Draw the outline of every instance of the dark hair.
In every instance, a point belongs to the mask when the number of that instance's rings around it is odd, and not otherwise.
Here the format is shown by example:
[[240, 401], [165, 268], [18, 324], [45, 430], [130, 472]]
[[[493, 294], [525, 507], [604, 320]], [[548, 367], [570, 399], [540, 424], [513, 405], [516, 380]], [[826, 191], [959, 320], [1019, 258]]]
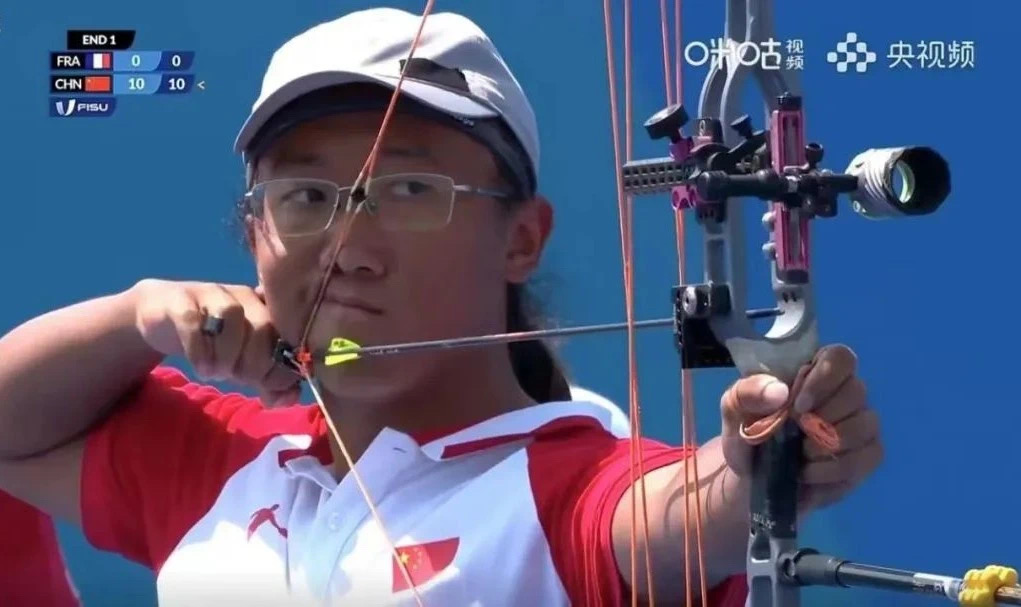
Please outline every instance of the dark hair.
[[[571, 400], [570, 387], [562, 365], [549, 345], [539, 339], [508, 344], [511, 364], [519, 384], [532, 399], [539, 403]], [[537, 301], [524, 284], [507, 283], [506, 288], [506, 332], [525, 332], [543, 328], [544, 323], [539, 320], [541, 316]], [[501, 119], [477, 120], [474, 125], [497, 131], [505, 152], [501, 154], [494, 153], [501, 176], [516, 191], [532, 191], [534, 183], [526, 185], [516, 183], [514, 176], [523, 174], [508, 165], [508, 157], [527, 158], [521, 144]], [[239, 226], [244, 227], [246, 218], [252, 211], [248, 197], [242, 196], [236, 207], [235, 220]], [[258, 160], [258, 154], [249, 156], [249, 163], [246, 169], [246, 180], [255, 180], [255, 164]], [[501, 201], [508, 211], [525, 201], [531, 196], [523, 196]], [[436, 113], [421, 107], [408, 99], [403, 101], [415, 111]], [[265, 149], [266, 144], [264, 139], [260, 146]], [[248, 240], [248, 231], [244, 230], [245, 239]], [[246, 187], [250, 188], [254, 184], [246, 182]]]
[[[568, 381], [562, 364], [557, 358], [548, 344], [537, 340], [510, 343], [508, 347], [512, 366], [519, 383], [529, 396], [537, 402], [564, 401], [572, 400]], [[538, 321], [537, 306], [535, 301], [524, 285], [508, 283], [506, 288], [507, 332], [531, 331], [541, 328], [542, 323]]]

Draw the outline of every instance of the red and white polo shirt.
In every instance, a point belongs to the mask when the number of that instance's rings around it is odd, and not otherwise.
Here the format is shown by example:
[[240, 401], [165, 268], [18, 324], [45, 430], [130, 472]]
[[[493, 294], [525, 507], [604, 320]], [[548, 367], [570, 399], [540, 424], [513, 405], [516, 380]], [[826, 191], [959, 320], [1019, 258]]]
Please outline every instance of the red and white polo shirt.
[[4, 492], [0, 492], [0, 605], [15, 607], [21, 606], [42, 607], [80, 607], [79, 597], [67, 571], [57, 535], [52, 519], [44, 513]]
[[[351, 475], [337, 482], [332, 473], [327, 429], [317, 408], [301, 406], [267, 410], [257, 400], [189, 382], [179, 371], [159, 367], [116, 413], [88, 438], [83, 468], [82, 505], [84, 533], [96, 547], [117, 552], [156, 570], [159, 601], [163, 607], [318, 605], [414, 605], [414, 597]], [[630, 600], [613, 555], [611, 529], [613, 510], [628, 486], [628, 442], [611, 435], [607, 410], [587, 402], [554, 402], [508, 413], [452, 433], [415, 437], [388, 428], [381, 432], [356, 465], [425, 606], [614, 606]], [[713, 590], [712, 606], [743, 606], [746, 582], [738, 575]], [[677, 462], [685, 452], [648, 440], [646, 470]]]

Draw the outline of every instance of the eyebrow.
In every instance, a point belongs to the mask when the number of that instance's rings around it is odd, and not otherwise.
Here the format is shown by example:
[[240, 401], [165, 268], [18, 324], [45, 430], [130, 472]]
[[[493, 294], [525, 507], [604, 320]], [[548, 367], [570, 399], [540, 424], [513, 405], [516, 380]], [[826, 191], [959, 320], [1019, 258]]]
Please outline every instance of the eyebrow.
[[385, 155], [410, 158], [432, 158], [431, 151], [426, 147], [417, 146], [409, 147], [388, 145], [381, 150], [381, 153]]
[[319, 154], [305, 152], [283, 151], [272, 156], [271, 165], [274, 169], [284, 166], [310, 166], [321, 167], [325, 165], [323, 158]]
[[[273, 165], [276, 169], [282, 166], [301, 166], [322, 167], [326, 165], [324, 158], [319, 154], [313, 152], [291, 151], [283, 151], [274, 158]], [[394, 157], [424, 159], [433, 157], [431, 152], [427, 147], [417, 146], [402, 146], [388, 145], [381, 150], [381, 155]]]

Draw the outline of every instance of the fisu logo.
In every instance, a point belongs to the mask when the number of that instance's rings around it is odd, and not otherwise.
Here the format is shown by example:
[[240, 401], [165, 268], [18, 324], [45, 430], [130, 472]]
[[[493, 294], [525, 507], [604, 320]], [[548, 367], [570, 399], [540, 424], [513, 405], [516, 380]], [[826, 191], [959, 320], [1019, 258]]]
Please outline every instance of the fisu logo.
[[55, 103], [56, 109], [58, 114], [62, 116], [68, 116], [72, 114], [76, 105], [77, 100], [72, 98], [66, 101], [58, 101]]
[[104, 117], [112, 115], [116, 107], [116, 98], [110, 97], [91, 97], [85, 100], [74, 98], [50, 98], [50, 117]]

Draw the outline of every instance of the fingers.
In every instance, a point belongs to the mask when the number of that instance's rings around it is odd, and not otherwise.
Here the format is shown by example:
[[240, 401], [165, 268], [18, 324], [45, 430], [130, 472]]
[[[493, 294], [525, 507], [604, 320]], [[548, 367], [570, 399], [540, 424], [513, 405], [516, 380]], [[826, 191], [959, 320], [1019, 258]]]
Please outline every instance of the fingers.
[[[794, 383], [800, 388], [794, 402], [795, 413], [812, 412], [833, 425], [840, 438], [840, 449], [834, 456], [809, 439], [804, 442], [805, 463], [800, 475], [802, 504], [810, 508], [820, 507], [843, 497], [877, 469], [883, 457], [878, 415], [867, 407], [865, 384], [856, 376], [857, 358], [847, 346], [838, 345], [821, 348], [811, 365], [803, 370], [804, 376]], [[771, 416], [785, 405], [789, 397], [789, 389], [785, 384], [768, 375], [756, 375], [738, 381], [721, 397], [721, 411], [723, 422], [722, 447], [728, 466], [740, 475], [750, 473], [752, 448], [740, 435], [740, 428], [766, 418], [762, 423], [768, 424]]]
[[[867, 408], [865, 383], [856, 377], [845, 382], [830, 399], [815, 409], [814, 413], [833, 425], [841, 439], [840, 453], [861, 446], [866, 441], [879, 435], [879, 421], [875, 412]], [[813, 441], [805, 441], [805, 454], [811, 459], [832, 456], [825, 453], [823, 447]]]
[[865, 384], [859, 377], [852, 377], [840, 385], [838, 389], [819, 405], [814, 408], [813, 412], [832, 424], [835, 424], [855, 414], [866, 407], [867, 397]]
[[835, 345], [821, 348], [815, 357], [813, 366], [809, 371], [794, 403], [795, 412], [802, 413], [813, 410], [818, 405], [827, 401], [846, 381], [854, 376], [857, 368], [857, 358], [853, 351], [843, 345]]
[[234, 365], [232, 372], [235, 378], [247, 384], [254, 386], [267, 395], [264, 401], [293, 396], [292, 404], [300, 395], [300, 379], [294, 372], [279, 364], [271, 357], [278, 334], [272, 323], [269, 311], [256, 291], [246, 286], [227, 286], [226, 288], [243, 307], [248, 327], [247, 339]]
[[182, 353], [189, 361], [201, 377], [210, 377], [214, 364], [214, 355], [212, 342], [201, 334], [200, 328], [204, 315], [197, 300], [192, 292], [184, 289], [174, 289], [169, 291], [166, 304], [167, 316], [171, 321], [182, 349]]
[[723, 453], [729, 467], [740, 475], [750, 473], [752, 449], [740, 435], [740, 427], [744, 423], [760, 419], [782, 408], [788, 398], [789, 392], [787, 386], [772, 376], [766, 375], [753, 375], [737, 381], [726, 391], [721, 399], [721, 411], [723, 426], [721, 437]]
[[764, 417], [779, 410], [786, 403], [789, 393], [788, 388], [784, 383], [769, 375], [759, 374], [740, 379], [726, 391], [721, 399], [721, 410], [725, 435], [737, 435], [741, 424]]
[[856, 486], [878, 468], [884, 454], [883, 446], [877, 438], [855, 450], [839, 455], [835, 458], [807, 462], [802, 470], [801, 479], [805, 489], [814, 493], [817, 487], [825, 490], [828, 486], [846, 485], [848, 487]]
[[207, 316], [222, 319], [222, 328], [217, 335], [208, 335], [199, 330], [201, 337], [210, 344], [212, 353], [211, 367], [206, 371], [206, 376], [213, 379], [227, 379], [232, 377], [235, 364], [243, 349], [247, 338], [248, 326], [246, 319], [246, 310], [236, 298], [222, 286], [217, 284], [204, 284], [196, 288], [196, 296], [202, 312], [201, 325]]

